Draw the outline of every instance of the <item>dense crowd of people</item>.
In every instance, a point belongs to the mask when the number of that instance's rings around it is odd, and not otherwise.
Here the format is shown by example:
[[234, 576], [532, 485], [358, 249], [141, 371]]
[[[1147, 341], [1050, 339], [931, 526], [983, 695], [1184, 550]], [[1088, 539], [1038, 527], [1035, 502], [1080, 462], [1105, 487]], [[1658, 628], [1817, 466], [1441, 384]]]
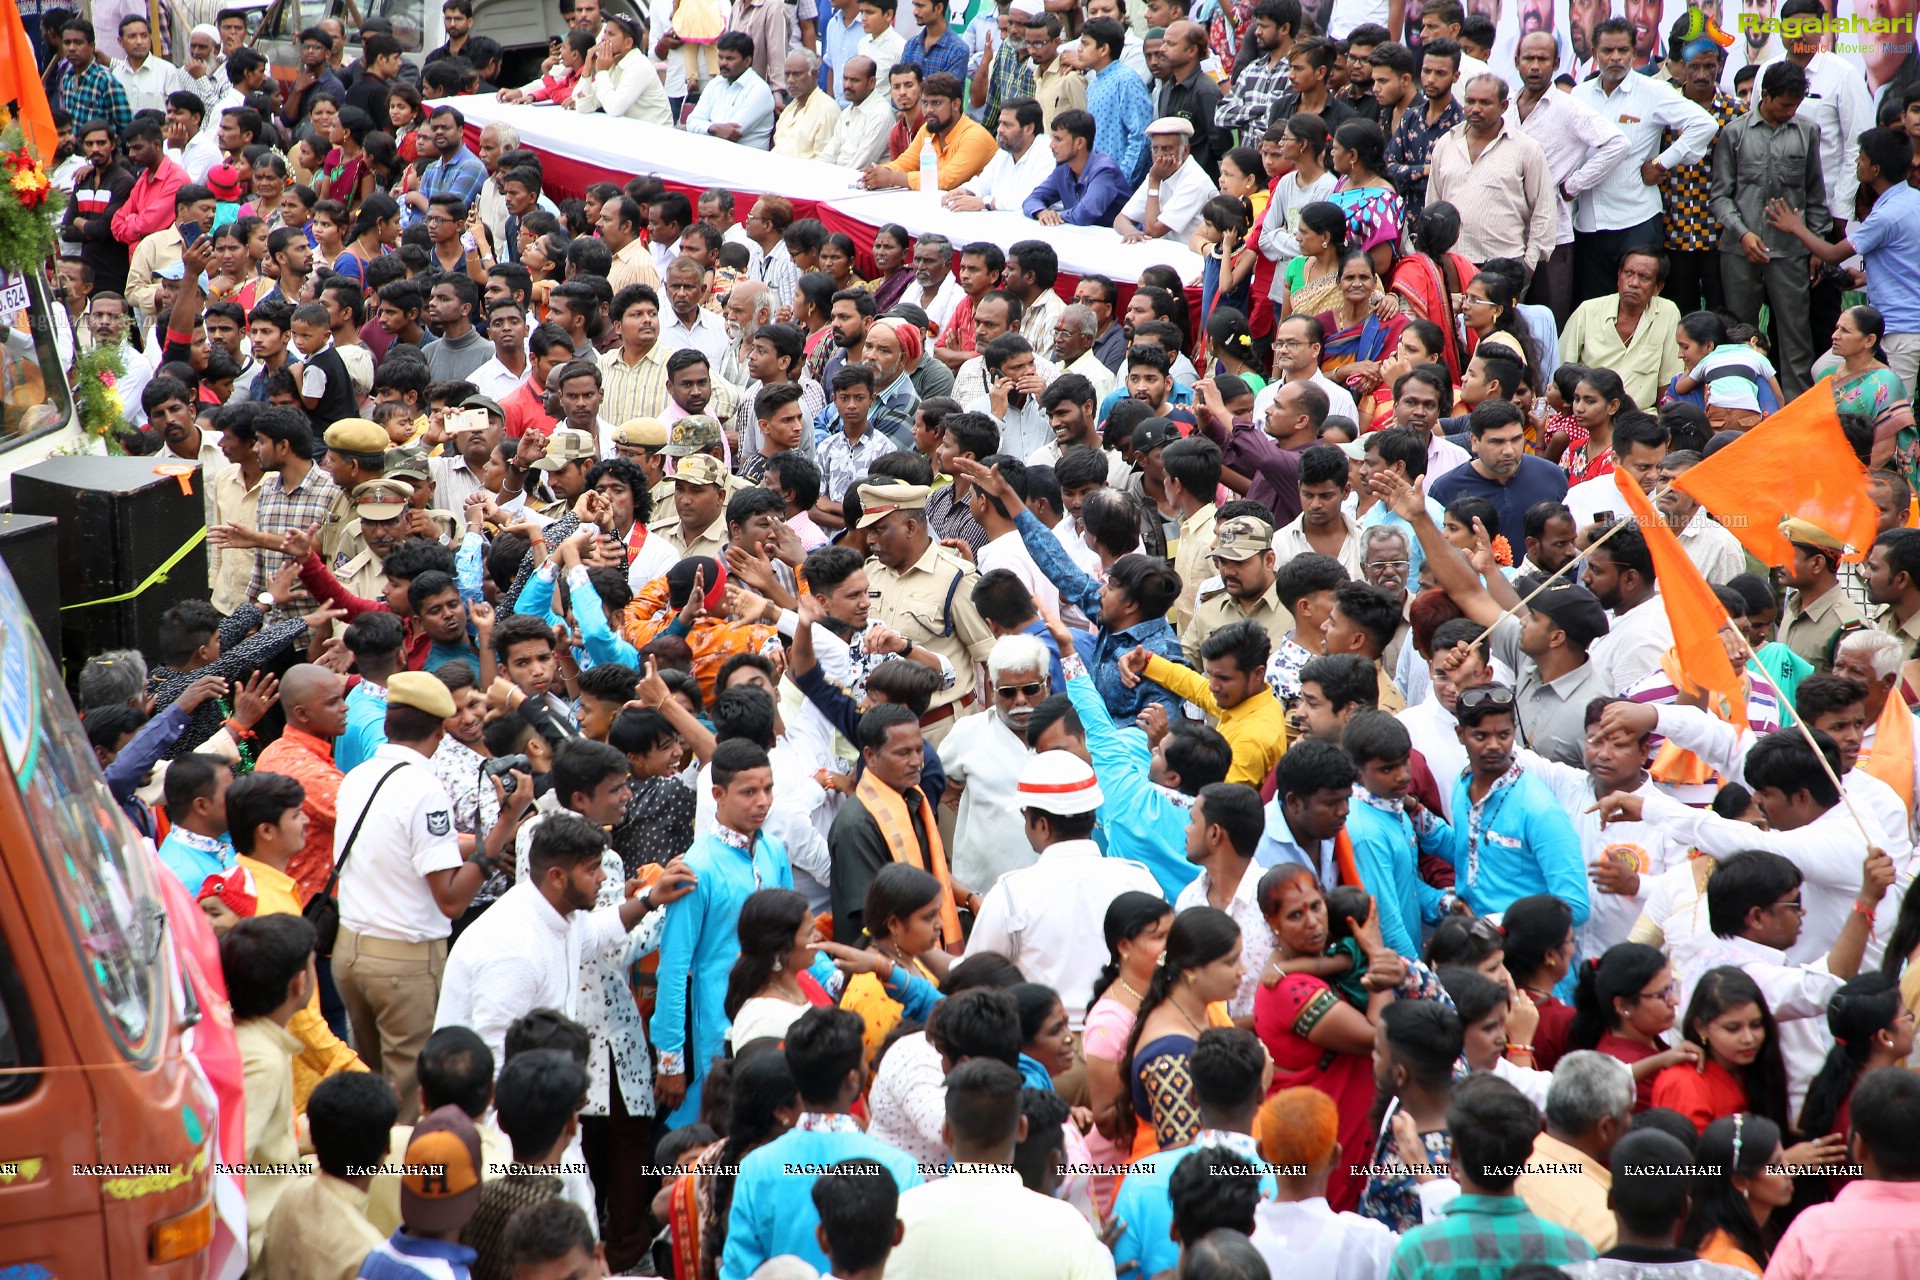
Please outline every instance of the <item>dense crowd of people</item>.
[[[200, 465], [211, 578], [163, 616], [156, 649], [84, 655], [75, 698], [113, 799], [212, 921], [244, 1067], [251, 1274], [332, 1277], [1249, 1277], [1780, 1280], [1920, 1275], [1919, 898], [1913, 897], [1920, 620], [1920, 446], [1909, 399], [1920, 357], [1920, 198], [1911, 184], [1920, 88], [1880, 92], [1810, 35], [1732, 57], [1685, 17], [1667, 34], [1602, 14], [1576, 41], [1577, 83], [1551, 30], [1519, 39], [1516, 87], [1488, 69], [1490, 24], [1450, 0], [1419, 5], [1011, 0], [962, 15], [934, 2], [656, 4], [648, 26], [580, 0], [539, 78], [512, 88], [468, 0], [445, 0], [446, 44], [412, 67], [386, 19], [302, 30], [299, 68], [268, 68], [237, 9], [178, 34], [166, 62], [143, 15], [122, 19], [110, 61], [88, 19], [57, 16], [46, 82], [63, 134], [60, 287], [73, 347], [118, 355], [116, 449]], [[773, 196], [677, 190], [646, 174], [561, 195], [509, 125], [469, 132], [453, 97], [480, 92], [638, 120], [852, 169], [867, 188], [938, 182], [948, 209], [1021, 211], [1037, 230], [1011, 246], [884, 227], [857, 241]], [[1797, 514], [1772, 565], [1677, 482], [1809, 392], [1832, 409], [1879, 521], [1870, 549]], [[1673, 538], [1721, 610], [1744, 705], [1684, 662], [1654, 536]], [[1068, 223], [1191, 247], [1204, 276], [1066, 277], [1045, 229]]]

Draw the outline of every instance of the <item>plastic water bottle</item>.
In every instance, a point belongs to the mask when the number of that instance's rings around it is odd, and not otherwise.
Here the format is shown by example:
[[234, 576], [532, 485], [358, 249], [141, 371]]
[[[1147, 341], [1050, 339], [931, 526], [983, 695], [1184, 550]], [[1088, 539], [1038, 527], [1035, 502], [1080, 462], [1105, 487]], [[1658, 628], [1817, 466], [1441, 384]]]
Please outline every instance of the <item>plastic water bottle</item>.
[[934, 144], [930, 138], [923, 143], [919, 164], [920, 190], [937, 208], [941, 198], [938, 170], [938, 158]]

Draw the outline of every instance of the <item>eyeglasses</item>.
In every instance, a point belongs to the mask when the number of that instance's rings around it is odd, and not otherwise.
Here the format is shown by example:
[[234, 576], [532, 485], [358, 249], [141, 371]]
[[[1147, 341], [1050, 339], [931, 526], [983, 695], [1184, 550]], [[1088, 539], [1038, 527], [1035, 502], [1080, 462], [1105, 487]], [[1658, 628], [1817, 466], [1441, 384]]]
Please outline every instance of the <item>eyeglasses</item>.
[[1514, 691], [1504, 685], [1494, 684], [1485, 684], [1470, 687], [1461, 691], [1458, 700], [1460, 707], [1475, 708], [1485, 705], [1500, 707], [1508, 707], [1514, 703]]
[[1679, 990], [1677, 980], [1656, 991], [1643, 991], [1636, 994], [1635, 1000], [1651, 999], [1670, 1002], [1676, 999]]
[[996, 686], [996, 694], [1002, 698], [1026, 697], [1031, 698], [1039, 696], [1048, 688], [1048, 683], [1043, 681], [1013, 686]]
[[1276, 338], [1273, 344], [1275, 348], [1284, 350], [1301, 348], [1311, 345], [1307, 340], [1295, 339]]
[[1462, 298], [1461, 306], [1491, 306], [1496, 305], [1491, 300], [1477, 297], [1471, 295], [1467, 295]]
[[1774, 909], [1786, 909], [1802, 915], [1806, 914], [1801, 898], [1798, 897], [1774, 904]]
[[1411, 560], [1374, 560], [1366, 562], [1365, 568], [1372, 569], [1402, 571], [1408, 571], [1411, 566]]

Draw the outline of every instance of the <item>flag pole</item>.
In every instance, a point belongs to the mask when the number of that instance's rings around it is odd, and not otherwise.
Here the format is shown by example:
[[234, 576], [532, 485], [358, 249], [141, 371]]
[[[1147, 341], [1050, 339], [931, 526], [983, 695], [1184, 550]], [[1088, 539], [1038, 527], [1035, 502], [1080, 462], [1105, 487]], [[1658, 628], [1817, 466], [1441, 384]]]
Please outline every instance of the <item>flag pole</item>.
[[[1475, 648], [1487, 640], [1493, 630], [1508, 616], [1514, 616], [1576, 566], [1582, 563], [1590, 554], [1630, 523], [1636, 523], [1630, 515], [1614, 519], [1603, 533], [1566, 563], [1552, 573], [1530, 592], [1513, 605], [1502, 610], [1501, 616], [1483, 630], [1473, 643]], [[1657, 502], [1672, 486], [1663, 485], [1649, 496], [1650, 503]]]

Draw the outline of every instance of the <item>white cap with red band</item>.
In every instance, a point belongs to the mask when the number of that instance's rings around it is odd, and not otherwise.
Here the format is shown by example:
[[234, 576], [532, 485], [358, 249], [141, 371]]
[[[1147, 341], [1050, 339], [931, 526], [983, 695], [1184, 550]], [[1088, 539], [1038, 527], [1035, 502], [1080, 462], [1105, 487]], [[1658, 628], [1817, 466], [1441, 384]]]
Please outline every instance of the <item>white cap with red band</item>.
[[1023, 766], [1017, 789], [1017, 803], [1022, 807], [1065, 816], [1090, 813], [1104, 803], [1104, 796], [1092, 768], [1077, 756], [1063, 750], [1050, 750], [1030, 756]]

